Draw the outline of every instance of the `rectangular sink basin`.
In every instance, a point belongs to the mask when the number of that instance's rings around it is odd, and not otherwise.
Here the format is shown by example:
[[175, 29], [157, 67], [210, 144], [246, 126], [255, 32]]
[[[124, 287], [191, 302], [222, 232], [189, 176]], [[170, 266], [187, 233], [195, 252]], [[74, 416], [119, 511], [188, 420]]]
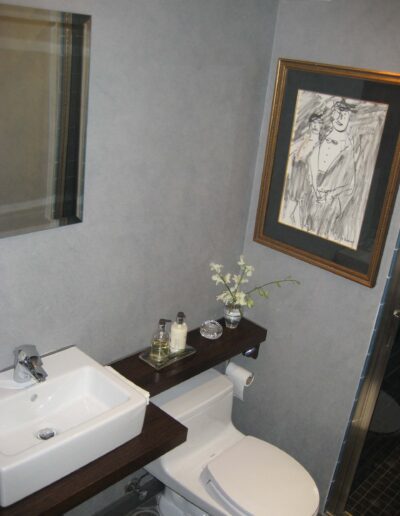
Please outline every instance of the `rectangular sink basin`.
[[74, 346], [43, 358], [43, 366], [48, 374], [46, 381], [41, 383], [18, 384], [12, 380], [12, 369], [0, 374], [0, 505], [5, 507], [50, 484], [137, 436], [141, 432], [149, 396], [147, 392], [124, 378], [110, 367], [104, 367]]

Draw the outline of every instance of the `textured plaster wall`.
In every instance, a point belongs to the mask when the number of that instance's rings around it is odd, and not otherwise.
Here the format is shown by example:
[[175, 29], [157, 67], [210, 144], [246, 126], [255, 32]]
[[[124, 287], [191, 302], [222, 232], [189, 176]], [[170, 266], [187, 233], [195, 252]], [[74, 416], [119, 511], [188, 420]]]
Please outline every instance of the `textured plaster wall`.
[[250, 314], [251, 318], [268, 328], [268, 337], [257, 361], [238, 358], [238, 362], [252, 369], [256, 374], [256, 379], [246, 398], [246, 403], [236, 402], [234, 410], [235, 421], [243, 431], [253, 433], [281, 447], [306, 466], [317, 482], [324, 501], [333, 474], [368, 347], [397, 235], [400, 218], [400, 202], [396, 205], [389, 232], [376, 287], [370, 289], [260, 245], [252, 241], [277, 60], [281, 57], [400, 72], [400, 35], [398, 28], [400, 21], [400, 3], [396, 0], [330, 0], [281, 0], [279, 4], [266, 101], [244, 250], [246, 258], [256, 269], [256, 279], [264, 280], [291, 275], [301, 281], [300, 287], [287, 287], [274, 291], [267, 303], [260, 300]]
[[273, 0], [116, 0], [8, 0], [8, 3], [92, 14], [92, 33], [84, 220], [82, 224], [0, 240], [0, 370], [11, 365], [13, 348], [23, 343], [35, 343], [42, 354], [74, 343], [101, 362], [111, 361], [147, 346], [159, 317], [175, 317], [178, 310], [185, 310], [190, 327], [195, 327], [204, 319], [221, 315], [221, 309], [215, 301], [215, 289], [209, 278], [208, 263], [212, 260], [227, 262], [234, 260], [242, 251], [267, 80], [277, 2]]
[[[301, 461], [317, 480], [323, 499], [327, 493], [361, 372], [395, 242], [400, 218], [400, 204], [396, 204], [376, 288], [367, 288], [252, 242], [254, 223], [277, 60], [278, 56], [369, 68], [399, 70], [400, 8], [399, 0], [281, 0], [275, 21], [276, 0], [117, 0], [7, 0], [11, 3], [88, 13], [93, 16], [84, 224], [0, 240], [0, 369], [11, 365], [13, 347], [26, 342], [36, 343], [42, 353], [75, 343], [103, 363], [146, 347], [158, 318], [185, 309], [191, 328], [221, 312], [214, 299], [215, 288], [209, 280], [208, 264], [211, 259], [231, 265], [243, 248], [246, 221], [245, 253], [261, 281], [291, 274], [303, 284], [274, 291], [269, 302], [260, 301], [251, 312], [252, 319], [268, 327], [268, 338], [257, 361], [238, 359], [256, 372], [256, 381], [246, 395], [246, 403], [235, 402], [235, 418], [240, 428], [277, 444]], [[271, 72], [268, 65], [273, 41]]]

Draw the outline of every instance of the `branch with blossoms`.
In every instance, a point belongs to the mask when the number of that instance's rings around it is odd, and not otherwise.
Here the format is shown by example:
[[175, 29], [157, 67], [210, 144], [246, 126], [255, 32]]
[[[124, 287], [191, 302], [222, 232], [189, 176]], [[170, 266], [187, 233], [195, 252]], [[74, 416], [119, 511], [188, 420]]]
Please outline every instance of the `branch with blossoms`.
[[269, 291], [265, 288], [272, 285], [280, 287], [285, 283], [290, 283], [300, 285], [299, 281], [294, 279], [289, 276], [283, 279], [271, 281], [255, 287], [247, 291], [239, 288], [242, 285], [249, 282], [249, 278], [253, 275], [254, 267], [245, 262], [242, 254], [238, 262], [239, 270], [239, 274], [230, 274], [232, 273], [223, 274], [223, 265], [214, 263], [210, 263], [210, 268], [213, 273], [211, 279], [218, 285], [222, 285], [225, 289], [222, 293], [216, 296], [217, 300], [222, 302], [227, 305], [247, 306], [249, 308], [253, 307], [255, 302], [251, 295], [257, 293], [260, 297], [269, 298]]

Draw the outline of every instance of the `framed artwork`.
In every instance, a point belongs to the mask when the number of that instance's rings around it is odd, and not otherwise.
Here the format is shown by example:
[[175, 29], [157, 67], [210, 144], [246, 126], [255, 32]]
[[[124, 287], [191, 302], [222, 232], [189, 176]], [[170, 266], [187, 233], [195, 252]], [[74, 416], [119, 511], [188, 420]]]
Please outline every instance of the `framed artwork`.
[[279, 59], [254, 236], [255, 241], [293, 256], [370, 287], [374, 287], [397, 189], [400, 169], [400, 74], [366, 70], [308, 62]]

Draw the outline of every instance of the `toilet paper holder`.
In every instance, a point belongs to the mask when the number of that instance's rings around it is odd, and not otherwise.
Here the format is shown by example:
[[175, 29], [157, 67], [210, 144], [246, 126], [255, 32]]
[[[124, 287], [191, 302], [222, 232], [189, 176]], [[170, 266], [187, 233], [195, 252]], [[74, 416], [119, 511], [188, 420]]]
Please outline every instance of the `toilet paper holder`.
[[255, 345], [257, 346], [252, 347], [247, 350], [242, 352], [242, 355], [255, 359], [258, 357], [259, 349], [259, 345]]
[[238, 365], [233, 362], [229, 361], [226, 367], [225, 374], [229, 379], [232, 383], [233, 387], [233, 395], [239, 399], [243, 401], [244, 397], [244, 391], [247, 387], [251, 386], [254, 380], [254, 373]]

